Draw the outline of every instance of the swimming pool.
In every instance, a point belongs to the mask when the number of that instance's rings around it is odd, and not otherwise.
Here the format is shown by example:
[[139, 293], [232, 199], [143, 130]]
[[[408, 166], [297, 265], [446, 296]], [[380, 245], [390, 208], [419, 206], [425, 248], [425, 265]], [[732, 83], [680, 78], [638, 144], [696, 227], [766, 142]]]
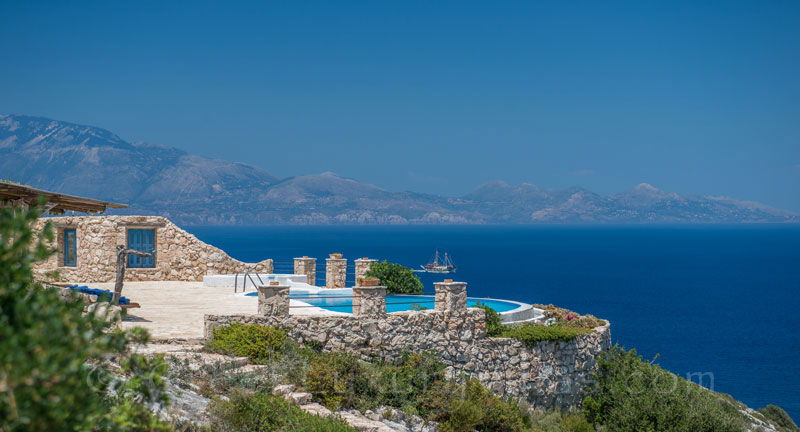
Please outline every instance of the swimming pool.
[[[310, 293], [302, 292], [290, 292], [290, 299], [301, 301], [310, 305], [337, 312], [352, 313], [352, 296], [339, 293], [335, 294], [322, 293]], [[387, 294], [386, 299], [388, 313], [411, 310], [421, 307], [434, 310], [434, 295], [405, 295]], [[468, 307], [474, 307], [479, 302], [487, 305], [499, 313], [508, 312], [520, 308], [523, 304], [510, 301], [469, 297], [468, 302]], [[250, 292], [245, 296], [257, 296], [257, 292]]]

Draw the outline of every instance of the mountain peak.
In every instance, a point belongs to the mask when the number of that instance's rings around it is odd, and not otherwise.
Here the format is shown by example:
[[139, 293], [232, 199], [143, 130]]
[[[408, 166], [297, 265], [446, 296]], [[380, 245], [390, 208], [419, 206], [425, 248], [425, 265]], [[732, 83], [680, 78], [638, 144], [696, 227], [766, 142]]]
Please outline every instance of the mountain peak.
[[656, 188], [648, 183], [644, 183], [644, 182], [637, 185], [633, 188], [634, 191], [643, 192], [662, 192], [657, 188]]
[[718, 197], [686, 196], [661, 191], [646, 182], [622, 193], [606, 197], [578, 187], [559, 190], [543, 189], [529, 183], [509, 184], [501, 180], [488, 181], [460, 199], [408, 192], [393, 192], [331, 172], [291, 177], [279, 180], [261, 168], [192, 154], [170, 147], [145, 143], [130, 143], [105, 129], [30, 116], [0, 115], [0, 173], [5, 177], [44, 189], [130, 204], [129, 209], [119, 212], [164, 215], [181, 224], [356, 224], [439, 223], [477, 223], [610, 222], [614, 223], [693, 222], [798, 222], [800, 216], [759, 204]]

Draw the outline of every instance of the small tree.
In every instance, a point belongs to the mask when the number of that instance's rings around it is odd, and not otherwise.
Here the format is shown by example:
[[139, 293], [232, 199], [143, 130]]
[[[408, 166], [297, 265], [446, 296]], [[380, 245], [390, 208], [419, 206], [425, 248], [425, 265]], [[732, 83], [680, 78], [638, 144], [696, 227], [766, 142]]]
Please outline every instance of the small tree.
[[494, 309], [483, 303], [477, 302], [474, 307], [483, 309], [485, 312], [485, 321], [488, 337], [501, 337], [506, 329], [500, 316]]
[[[118, 330], [110, 330], [104, 316], [83, 313], [83, 301], [76, 299], [62, 299], [58, 289], [45, 289], [33, 280], [31, 265], [37, 260], [46, 258], [52, 252], [46, 242], [52, 239], [52, 228], [49, 222], [38, 238], [31, 227], [41, 213], [39, 209], [19, 210], [4, 208], [0, 211], [0, 431], [111, 430], [115, 431], [160, 430], [167, 428], [167, 424], [159, 420], [146, 408], [149, 403], [166, 403], [162, 382], [154, 379], [155, 374], [163, 373], [163, 359], [148, 360], [134, 354], [123, 359], [123, 372], [129, 375], [127, 380], [118, 380], [110, 372], [106, 362], [110, 356], [125, 354], [130, 335]], [[146, 340], [144, 332], [138, 331], [131, 335], [139, 342]], [[108, 390], [114, 386], [117, 397], [110, 397]]]
[[419, 278], [416, 276], [412, 270], [400, 264], [394, 263], [390, 263], [385, 260], [382, 262], [377, 262], [372, 264], [365, 276], [371, 276], [381, 279], [381, 285], [386, 285], [388, 294], [415, 294], [422, 293], [423, 289], [423, 285]]

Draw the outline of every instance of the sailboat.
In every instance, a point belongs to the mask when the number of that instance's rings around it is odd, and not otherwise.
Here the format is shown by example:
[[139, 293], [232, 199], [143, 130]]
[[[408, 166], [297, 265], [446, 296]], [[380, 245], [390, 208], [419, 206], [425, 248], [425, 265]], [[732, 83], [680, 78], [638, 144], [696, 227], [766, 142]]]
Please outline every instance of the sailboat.
[[431, 261], [426, 264], [421, 266], [424, 272], [433, 273], [439, 273], [444, 274], [453, 272], [457, 271], [454, 263], [446, 251], [441, 257], [437, 248]]

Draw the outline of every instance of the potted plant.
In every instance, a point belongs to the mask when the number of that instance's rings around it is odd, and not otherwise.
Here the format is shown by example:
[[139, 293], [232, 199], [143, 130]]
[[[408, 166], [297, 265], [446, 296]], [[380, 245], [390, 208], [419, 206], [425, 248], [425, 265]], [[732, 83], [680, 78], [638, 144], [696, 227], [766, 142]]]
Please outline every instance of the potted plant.
[[366, 277], [362, 277], [358, 278], [357, 283], [358, 281], [358, 286], [368, 287], [372, 287], [379, 286], [380, 280], [379, 278], [372, 276], [364, 276]]
[[338, 253], [339, 252], [335, 253], [331, 253], [330, 256], [331, 259], [341, 259], [343, 257], [342, 253]]

